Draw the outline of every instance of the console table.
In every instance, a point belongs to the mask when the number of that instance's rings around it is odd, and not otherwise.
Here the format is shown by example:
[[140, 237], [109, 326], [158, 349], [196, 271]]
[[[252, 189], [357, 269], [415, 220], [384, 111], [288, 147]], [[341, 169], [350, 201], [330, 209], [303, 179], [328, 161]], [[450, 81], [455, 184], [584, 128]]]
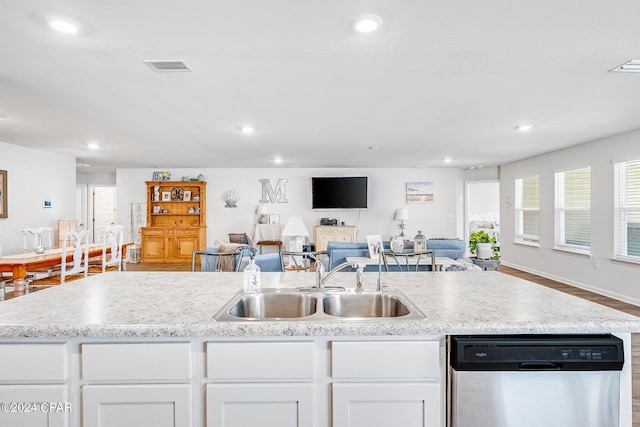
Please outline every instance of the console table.
[[253, 241], [260, 249], [260, 253], [263, 253], [263, 246], [276, 246], [278, 251], [279, 251], [282, 245], [282, 240], [281, 236], [283, 228], [283, 224], [256, 224], [254, 233], [253, 237]]

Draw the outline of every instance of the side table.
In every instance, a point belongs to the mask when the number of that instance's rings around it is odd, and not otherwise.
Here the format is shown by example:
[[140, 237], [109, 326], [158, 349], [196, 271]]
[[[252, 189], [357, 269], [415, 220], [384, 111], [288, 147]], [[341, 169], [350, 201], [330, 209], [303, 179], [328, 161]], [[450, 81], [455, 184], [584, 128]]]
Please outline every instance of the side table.
[[488, 260], [474, 258], [470, 258], [471, 261], [476, 265], [477, 265], [482, 268], [483, 271], [487, 271], [490, 268], [497, 271], [499, 267], [499, 260], [487, 259]]
[[261, 255], [263, 252], [263, 247], [266, 246], [275, 246], [277, 247], [277, 251], [280, 251], [280, 249], [282, 245], [282, 241], [278, 240], [261, 240], [263, 241], [259, 241], [255, 244], [259, 246], [260, 251]]

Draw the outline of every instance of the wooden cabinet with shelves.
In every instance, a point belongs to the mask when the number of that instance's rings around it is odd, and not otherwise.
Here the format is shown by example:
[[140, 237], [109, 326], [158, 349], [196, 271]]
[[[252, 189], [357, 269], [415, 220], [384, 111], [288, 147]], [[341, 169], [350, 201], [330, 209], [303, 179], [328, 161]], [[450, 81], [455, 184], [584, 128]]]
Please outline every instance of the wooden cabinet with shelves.
[[206, 246], [206, 182], [200, 181], [146, 181], [147, 191], [147, 226], [142, 228], [142, 263], [189, 263], [193, 250], [204, 250]]

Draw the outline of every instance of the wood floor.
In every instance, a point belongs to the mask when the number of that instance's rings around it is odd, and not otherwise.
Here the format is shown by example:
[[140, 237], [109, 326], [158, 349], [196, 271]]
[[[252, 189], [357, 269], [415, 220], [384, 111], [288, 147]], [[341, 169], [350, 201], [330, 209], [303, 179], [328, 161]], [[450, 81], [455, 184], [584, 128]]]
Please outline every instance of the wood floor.
[[[582, 298], [618, 310], [640, 317], [640, 307], [600, 295], [568, 285], [515, 269], [502, 265], [499, 270], [503, 273], [508, 274]], [[632, 334], [632, 364], [633, 368], [632, 372], [633, 384], [633, 427], [640, 427], [640, 334]], [[127, 271], [190, 271], [191, 268], [190, 264], [127, 264]]]

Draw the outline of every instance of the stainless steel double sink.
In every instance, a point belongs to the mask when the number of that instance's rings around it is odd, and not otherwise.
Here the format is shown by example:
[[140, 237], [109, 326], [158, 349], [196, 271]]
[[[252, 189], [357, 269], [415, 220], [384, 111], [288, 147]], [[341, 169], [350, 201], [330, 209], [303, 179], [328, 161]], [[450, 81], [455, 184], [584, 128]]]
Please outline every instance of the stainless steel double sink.
[[425, 317], [408, 298], [398, 291], [370, 292], [361, 292], [347, 291], [339, 293], [320, 292], [306, 293], [298, 292], [294, 289], [282, 288], [268, 288], [256, 293], [249, 293], [239, 292], [214, 316], [214, 320], [223, 321], [298, 320], [334, 320], [345, 319], [352, 320], [357, 319], [368, 320], [384, 318], [389, 319], [419, 319]]

